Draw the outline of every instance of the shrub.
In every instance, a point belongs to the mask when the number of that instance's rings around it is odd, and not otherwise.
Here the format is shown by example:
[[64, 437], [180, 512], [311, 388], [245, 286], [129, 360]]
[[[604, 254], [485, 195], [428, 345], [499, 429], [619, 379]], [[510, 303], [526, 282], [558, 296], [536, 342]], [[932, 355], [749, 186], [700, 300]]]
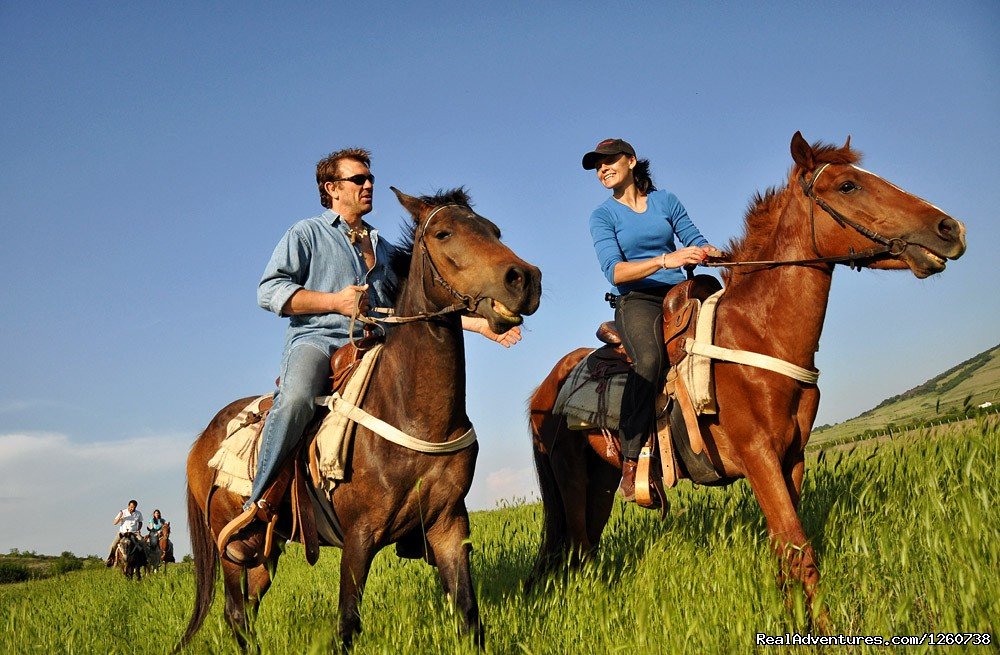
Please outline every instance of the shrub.
[[0, 562], [0, 584], [19, 582], [23, 582], [29, 580], [31, 576], [29, 569], [23, 565], [11, 562]]
[[68, 557], [62, 556], [56, 560], [52, 568], [53, 573], [60, 574], [64, 574], [73, 571], [79, 570], [83, 568], [83, 561], [72, 556]]

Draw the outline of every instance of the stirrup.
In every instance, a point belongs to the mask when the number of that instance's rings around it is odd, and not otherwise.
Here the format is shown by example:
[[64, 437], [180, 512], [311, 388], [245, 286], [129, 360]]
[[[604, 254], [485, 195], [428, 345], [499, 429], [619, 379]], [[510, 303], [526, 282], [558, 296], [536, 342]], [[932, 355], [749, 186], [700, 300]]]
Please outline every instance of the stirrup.
[[277, 521], [277, 513], [270, 509], [269, 503], [260, 499], [254, 506], [245, 510], [226, 525], [220, 533], [217, 540], [217, 547], [220, 557], [229, 559], [226, 555], [226, 548], [238, 532], [248, 526], [257, 519], [266, 524], [267, 529], [265, 539], [263, 558], [268, 558], [272, 549], [274, 528]]

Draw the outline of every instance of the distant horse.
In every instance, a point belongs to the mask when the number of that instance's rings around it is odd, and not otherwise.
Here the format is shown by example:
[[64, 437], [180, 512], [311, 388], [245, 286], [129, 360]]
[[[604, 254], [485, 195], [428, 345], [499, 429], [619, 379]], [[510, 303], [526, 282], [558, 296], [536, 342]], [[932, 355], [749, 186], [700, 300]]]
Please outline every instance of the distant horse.
[[[920, 279], [944, 270], [946, 259], [958, 259], [966, 250], [965, 227], [935, 207], [856, 165], [861, 156], [849, 146], [810, 145], [796, 132], [790, 145], [794, 164], [785, 187], [756, 196], [746, 215], [744, 237], [729, 244], [732, 261], [760, 262], [724, 275], [727, 285], [716, 312], [715, 345], [765, 354], [813, 370], [836, 260], [861, 268], [908, 269]], [[802, 582], [811, 607], [820, 577], [813, 549], [807, 539], [797, 513], [804, 474], [804, 453], [819, 403], [819, 388], [768, 370], [724, 361], [713, 361], [718, 414], [699, 416], [699, 427], [708, 452], [725, 484], [746, 476], [765, 516], [771, 540], [780, 562], [778, 580], [783, 589], [789, 577]], [[595, 550], [609, 517], [620, 472], [590, 448], [588, 433], [569, 432], [565, 418], [552, 412], [559, 389], [572, 369], [591, 350], [579, 348], [558, 362], [530, 399], [530, 422], [544, 511], [543, 539], [529, 585], [559, 561], [581, 562]], [[826, 613], [818, 606], [813, 614], [822, 628]], [[672, 306], [673, 294], [663, 301], [667, 317]]]
[[158, 571], [162, 565], [165, 571], [167, 563], [175, 562], [173, 554], [173, 544], [169, 541], [170, 528], [170, 524], [166, 523], [159, 531], [149, 532], [143, 539], [146, 548], [149, 565], [147, 568], [147, 572], [150, 566], [154, 571]]
[[167, 563], [175, 563], [174, 550], [173, 545], [169, 538], [171, 530], [171, 525], [167, 521], [159, 531], [159, 537], [158, 541], [159, 549], [162, 555], [162, 561], [165, 569]]
[[[403, 281], [395, 308], [396, 317], [419, 317], [389, 331], [361, 409], [412, 436], [434, 443], [450, 442], [469, 433], [471, 427], [465, 404], [465, 356], [460, 314], [467, 311], [486, 318], [493, 331], [502, 333], [521, 323], [523, 314], [533, 314], [539, 304], [541, 273], [500, 242], [500, 229], [470, 208], [470, 199], [462, 189], [417, 199], [392, 189], [413, 218], [412, 242], [394, 257], [392, 265]], [[475, 442], [457, 452], [429, 454], [402, 447], [359, 425], [354, 437], [350, 477], [331, 492], [316, 488], [332, 502], [343, 531], [339, 604], [339, 636], [346, 649], [360, 630], [359, 604], [372, 560], [379, 550], [396, 542], [398, 552], [421, 556], [438, 568], [440, 579], [464, 626], [481, 643], [482, 631], [469, 565], [469, 523], [464, 499], [472, 481], [478, 446]], [[244, 499], [220, 488], [212, 491], [214, 476], [207, 464], [226, 435], [227, 424], [252, 398], [235, 401], [220, 412], [194, 444], [187, 461], [188, 511], [196, 579], [195, 608], [179, 648], [188, 643], [204, 620], [212, 600], [218, 555], [215, 539], [230, 520], [241, 513]], [[268, 561], [245, 569], [222, 557], [225, 597], [225, 616], [242, 648], [246, 646], [248, 611], [255, 611], [272, 580], [282, 550], [275, 546]]]
[[115, 566], [120, 568], [127, 579], [131, 579], [134, 575], [139, 582], [142, 578], [142, 569], [146, 568], [148, 574], [148, 557], [146, 549], [141, 539], [135, 533], [127, 533], [119, 540], [115, 554]]

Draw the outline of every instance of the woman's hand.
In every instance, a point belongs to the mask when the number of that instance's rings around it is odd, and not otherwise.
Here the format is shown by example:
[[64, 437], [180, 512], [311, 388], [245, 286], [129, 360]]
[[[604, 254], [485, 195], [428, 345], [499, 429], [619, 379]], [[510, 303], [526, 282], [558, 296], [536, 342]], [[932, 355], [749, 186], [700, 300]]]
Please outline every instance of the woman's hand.
[[697, 246], [689, 246], [680, 249], [672, 253], [664, 253], [661, 257], [661, 268], [679, 268], [686, 265], [695, 265], [701, 263], [709, 255], [704, 248]]

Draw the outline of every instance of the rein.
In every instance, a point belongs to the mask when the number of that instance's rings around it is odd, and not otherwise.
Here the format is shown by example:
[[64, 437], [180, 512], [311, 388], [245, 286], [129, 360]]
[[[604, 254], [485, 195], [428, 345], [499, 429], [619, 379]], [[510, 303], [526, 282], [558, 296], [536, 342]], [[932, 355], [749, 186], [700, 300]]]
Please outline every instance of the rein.
[[354, 343], [354, 327], [357, 320], [367, 325], [390, 324], [402, 324], [420, 321], [432, 320], [438, 317], [461, 311], [474, 311], [482, 300], [481, 296], [472, 297], [455, 290], [444, 278], [440, 273], [432, 258], [426, 245], [425, 234], [431, 220], [440, 211], [448, 207], [458, 207], [463, 206], [454, 203], [450, 203], [435, 208], [428, 216], [419, 232], [416, 240], [421, 250], [421, 255], [429, 265], [433, 282], [442, 286], [457, 299], [461, 301], [434, 312], [422, 312], [409, 316], [394, 316], [392, 308], [373, 308], [372, 311], [388, 315], [382, 318], [366, 316], [359, 311], [363, 292], [356, 292], [355, 308], [352, 314], [349, 328], [350, 342]]
[[[773, 260], [730, 262], [720, 261], [711, 261], [700, 264], [706, 267], [770, 266], [781, 265], [805, 265], [823, 263], [848, 263], [850, 269], [861, 270], [860, 261], [887, 254], [891, 257], [900, 257], [910, 244], [901, 238], [887, 238], [868, 228], [850, 219], [840, 212], [833, 208], [815, 193], [814, 184], [831, 163], [825, 163], [807, 183], [804, 171], [798, 180], [805, 196], [811, 200], [809, 207], [813, 248], [818, 256], [814, 258], [791, 260]], [[821, 256], [816, 242], [814, 209], [817, 204], [842, 227], [850, 227], [867, 238], [881, 245], [859, 251], [849, 248], [849, 253], [843, 255]]]

